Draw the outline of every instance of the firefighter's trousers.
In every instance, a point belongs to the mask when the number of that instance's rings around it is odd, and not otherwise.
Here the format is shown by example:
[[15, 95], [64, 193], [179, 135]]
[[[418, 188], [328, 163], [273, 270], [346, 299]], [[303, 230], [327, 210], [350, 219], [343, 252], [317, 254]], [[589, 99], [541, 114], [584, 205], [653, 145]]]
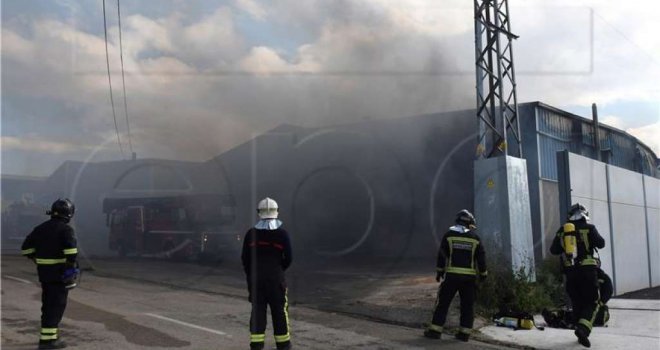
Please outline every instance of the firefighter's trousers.
[[266, 280], [264, 281], [257, 281], [256, 285], [251, 285], [250, 298], [252, 305], [250, 324], [251, 339], [250, 343], [252, 348], [261, 348], [265, 341], [265, 333], [267, 322], [267, 307], [270, 307], [276, 344], [278, 349], [286, 346], [290, 343], [287, 290], [284, 280]]
[[51, 283], [42, 283], [42, 297], [40, 342], [50, 342], [58, 339], [59, 335], [59, 331], [58, 326], [63, 316], [67, 303], [68, 291], [65, 287], [65, 284], [60, 282], [53, 282]]
[[594, 320], [599, 310], [600, 302], [597, 273], [597, 266], [578, 266], [567, 269], [566, 273], [566, 289], [572, 304], [576, 327], [581, 327], [585, 330], [587, 335], [590, 334]]
[[474, 305], [476, 294], [476, 280], [475, 276], [459, 275], [447, 273], [445, 279], [440, 286], [437, 298], [434, 312], [432, 322], [429, 329], [441, 332], [445, 323], [449, 307], [457, 291], [460, 297], [460, 327], [459, 332], [464, 333], [469, 335], [473, 326], [474, 316]]

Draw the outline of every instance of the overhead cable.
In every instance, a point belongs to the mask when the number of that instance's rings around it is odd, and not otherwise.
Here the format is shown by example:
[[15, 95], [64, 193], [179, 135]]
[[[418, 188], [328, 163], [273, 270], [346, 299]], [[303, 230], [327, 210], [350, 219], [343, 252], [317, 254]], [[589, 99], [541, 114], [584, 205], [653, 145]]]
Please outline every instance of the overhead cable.
[[113, 117], [117, 138], [118, 143], [121, 154], [123, 158], [125, 157], [121, 141], [117, 122], [115, 109], [114, 104], [113, 91], [112, 87], [109, 60], [108, 45], [107, 28], [106, 13], [106, 9], [105, 0], [102, 0], [103, 6], [103, 18], [104, 28], [105, 44], [106, 58], [108, 81], [109, 85], [110, 99], [112, 110]]
[[127, 105], [127, 99], [125, 79], [125, 74], [123, 56], [122, 34], [121, 23], [120, 0], [117, 0], [118, 19], [119, 37], [119, 41], [120, 57], [122, 77], [123, 93], [124, 104], [128, 139], [130, 152], [133, 153], [132, 139], [131, 136], [129, 117]]

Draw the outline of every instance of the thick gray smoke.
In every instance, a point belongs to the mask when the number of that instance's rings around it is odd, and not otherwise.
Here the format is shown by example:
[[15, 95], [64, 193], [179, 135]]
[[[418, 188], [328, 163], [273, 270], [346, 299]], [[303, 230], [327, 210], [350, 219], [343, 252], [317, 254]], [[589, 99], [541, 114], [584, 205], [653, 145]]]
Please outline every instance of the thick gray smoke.
[[[365, 254], [374, 256], [419, 258], [434, 255], [434, 235], [443, 230], [454, 211], [471, 205], [471, 196], [462, 196], [471, 185], [471, 141], [475, 122], [471, 113], [403, 118], [471, 107], [474, 100], [471, 66], [470, 11], [463, 21], [449, 20], [458, 13], [445, 14], [442, 9], [429, 16], [427, 8], [412, 9], [375, 1], [299, 2], [286, 0], [268, 4], [239, 1], [236, 5], [200, 6], [209, 11], [185, 7], [159, 12], [147, 11], [136, 3], [123, 6], [123, 41], [127, 96], [133, 142], [139, 158], [157, 158], [204, 162], [195, 164], [164, 164], [180, 170], [184, 177], [200, 175], [203, 179], [191, 180], [193, 191], [225, 192], [237, 198], [237, 231], [253, 223], [255, 201], [268, 194], [280, 200], [285, 221], [294, 234], [300, 250], [323, 258]], [[42, 157], [52, 160], [40, 169], [44, 176], [66, 159], [80, 160], [63, 168], [45, 184], [43, 197], [69, 196], [78, 202], [81, 240], [89, 253], [108, 254], [103, 198], [129, 194], [122, 183], [135, 166], [125, 162], [94, 164], [119, 158], [108, 96], [103, 33], [98, 30], [100, 8], [75, 5], [69, 21], [35, 17], [23, 22], [15, 14], [3, 12], [3, 98], [10, 102], [2, 123], [21, 135], [23, 143], [12, 145], [23, 156], [31, 151], [31, 164]], [[116, 110], [125, 153], [128, 147], [121, 86], [116, 18], [109, 17], [109, 47]], [[134, 172], [157, 178], [162, 165]], [[132, 189], [135, 195], [151, 194], [150, 188]], [[285, 123], [267, 136], [257, 137]], [[43, 147], [48, 136], [51, 147]]]
[[[122, 5], [123, 46], [128, 104], [133, 142], [139, 157], [188, 160], [207, 160], [256, 135], [283, 123], [313, 127], [366, 120], [387, 119], [470, 107], [473, 101], [472, 74], [460, 73], [472, 59], [470, 36], [456, 28], [456, 21], [440, 22], [449, 17], [443, 10], [387, 5], [379, 1], [295, 2], [286, 0], [273, 3], [240, 1], [235, 4], [209, 4], [205, 2], [164, 6], [171, 11], [156, 11], [147, 4], [129, 3]], [[98, 4], [59, 9], [67, 14], [61, 19], [3, 11], [3, 101], [3, 127], [21, 135], [23, 145], [7, 144], [18, 152], [37, 153], [50, 160], [47, 168], [29, 169], [47, 176], [55, 166], [53, 159], [117, 159], [118, 151], [109, 101], [102, 24]], [[128, 148], [122, 96], [116, 9], [108, 8], [109, 46], [116, 110], [124, 149]], [[433, 21], [419, 14], [424, 11], [432, 11], [441, 18]], [[60, 147], [39, 148], [47, 141]], [[85, 132], [81, 134], [68, 131], [81, 127]], [[466, 57], [457, 56], [457, 52], [468, 53]]]

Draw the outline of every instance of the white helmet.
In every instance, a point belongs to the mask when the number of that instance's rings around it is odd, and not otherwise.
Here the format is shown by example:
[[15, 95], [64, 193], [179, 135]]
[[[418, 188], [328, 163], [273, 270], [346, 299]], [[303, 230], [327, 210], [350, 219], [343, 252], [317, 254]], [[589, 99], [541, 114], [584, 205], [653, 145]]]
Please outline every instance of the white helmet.
[[578, 203], [574, 203], [569, 210], [568, 214], [569, 218], [569, 221], [577, 221], [583, 219], [587, 219], [585, 220], [589, 221], [589, 213], [585, 207], [582, 204]]
[[261, 219], [276, 219], [278, 216], [278, 205], [276, 201], [272, 199], [267, 197], [258, 203], [257, 213]]

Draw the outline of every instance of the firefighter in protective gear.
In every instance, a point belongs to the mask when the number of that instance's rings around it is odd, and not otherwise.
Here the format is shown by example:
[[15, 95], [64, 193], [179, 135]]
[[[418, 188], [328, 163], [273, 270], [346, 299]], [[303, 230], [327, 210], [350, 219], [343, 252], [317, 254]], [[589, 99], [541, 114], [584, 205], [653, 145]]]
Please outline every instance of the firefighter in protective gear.
[[590, 342], [588, 338], [590, 334], [601, 304], [599, 295], [598, 270], [599, 261], [594, 257], [595, 249], [605, 247], [605, 242], [598, 232], [595, 226], [589, 223], [589, 214], [585, 207], [576, 202], [570, 209], [568, 213], [568, 222], [559, 229], [549, 251], [554, 255], [561, 255], [563, 270], [566, 276], [566, 289], [571, 301], [575, 318], [575, 333], [580, 344], [586, 347], [590, 347]]
[[51, 210], [46, 213], [51, 216], [49, 220], [37, 226], [26, 238], [22, 246], [22, 254], [36, 263], [42, 290], [42, 304], [41, 327], [39, 345], [38, 349], [58, 349], [65, 348], [66, 344], [59, 339], [59, 331], [58, 327], [66, 308], [68, 293], [67, 283], [63, 280], [65, 275], [69, 281], [72, 272], [77, 272], [76, 261], [78, 250], [73, 228], [68, 224], [75, 212], [75, 205], [68, 199], [58, 199], [52, 205]]
[[287, 290], [284, 271], [292, 264], [292, 250], [288, 232], [282, 228], [282, 222], [278, 219], [278, 205], [272, 198], [266, 198], [259, 202], [257, 212], [260, 219], [246, 234], [243, 242], [242, 257], [242, 263], [247, 279], [249, 297], [252, 307], [250, 322], [250, 349], [264, 349], [267, 318], [267, 305], [271, 311], [275, 341], [278, 350], [286, 350], [291, 349], [288, 310]]
[[478, 276], [481, 280], [487, 276], [487, 272], [484, 247], [479, 237], [474, 231], [476, 227], [476, 221], [473, 215], [467, 210], [461, 210], [456, 216], [455, 225], [451, 227], [442, 239], [438, 255], [436, 280], [441, 283], [438, 294], [431, 324], [424, 333], [426, 337], [434, 339], [440, 338], [451, 302], [457, 292], [460, 296], [460, 328], [455, 338], [464, 341], [468, 341], [473, 326], [474, 316], [474, 303], [476, 295], [476, 280]]

